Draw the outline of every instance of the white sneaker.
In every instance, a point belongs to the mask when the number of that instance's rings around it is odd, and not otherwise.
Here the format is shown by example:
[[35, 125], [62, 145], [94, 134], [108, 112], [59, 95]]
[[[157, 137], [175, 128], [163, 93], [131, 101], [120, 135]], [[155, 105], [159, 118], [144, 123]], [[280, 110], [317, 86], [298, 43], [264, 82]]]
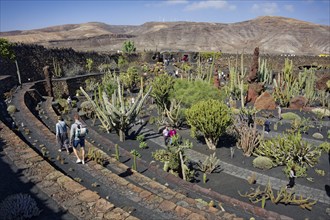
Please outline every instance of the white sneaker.
[[82, 160], [82, 164], [85, 164], [85, 162], [86, 161]]
[[82, 162], [83, 161], [79, 159], [78, 158], [76, 162], [77, 164]]

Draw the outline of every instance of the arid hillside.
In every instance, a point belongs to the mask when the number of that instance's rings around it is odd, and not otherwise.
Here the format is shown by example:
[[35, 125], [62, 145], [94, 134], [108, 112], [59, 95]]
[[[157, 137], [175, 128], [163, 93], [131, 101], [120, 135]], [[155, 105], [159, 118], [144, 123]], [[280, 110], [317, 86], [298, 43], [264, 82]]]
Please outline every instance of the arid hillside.
[[243, 51], [250, 52], [258, 45], [262, 53], [272, 53], [277, 54], [281, 53], [301, 55], [309, 55], [325, 53], [330, 53], [330, 26], [319, 25], [293, 19], [280, 17], [266, 16], [243, 22], [227, 24], [219, 23], [173, 22], [149, 22], [139, 26], [106, 25], [108, 24], [94, 22], [81, 24], [71, 24], [26, 31], [21, 31], [1, 32], [0, 36], [14, 42], [30, 43], [39, 44], [48, 47], [70, 47], [76, 50], [89, 51], [112, 51], [120, 49], [124, 41], [129, 39], [134, 41], [138, 50], [172, 50], [199, 51], [220, 50], [227, 53], [234, 53]]

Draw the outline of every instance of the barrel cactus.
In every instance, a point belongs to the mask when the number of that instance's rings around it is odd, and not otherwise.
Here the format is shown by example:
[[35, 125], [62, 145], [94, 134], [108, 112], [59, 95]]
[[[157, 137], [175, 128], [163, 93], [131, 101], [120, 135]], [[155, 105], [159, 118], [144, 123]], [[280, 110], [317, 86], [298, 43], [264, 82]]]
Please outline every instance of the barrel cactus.
[[23, 194], [19, 193], [19, 194], [10, 195], [1, 202], [0, 207], [0, 219], [16, 219], [16, 220], [32, 218], [33, 216], [37, 216], [40, 214], [41, 210], [37, 207], [37, 203], [36, 202], [31, 196], [27, 194]]
[[272, 168], [273, 166], [272, 160], [270, 158], [262, 156], [260, 156], [256, 157], [253, 161], [253, 166], [260, 169], [267, 170]]
[[7, 108], [7, 112], [11, 115], [13, 115], [16, 111], [17, 110], [15, 106], [13, 105], [9, 105]]

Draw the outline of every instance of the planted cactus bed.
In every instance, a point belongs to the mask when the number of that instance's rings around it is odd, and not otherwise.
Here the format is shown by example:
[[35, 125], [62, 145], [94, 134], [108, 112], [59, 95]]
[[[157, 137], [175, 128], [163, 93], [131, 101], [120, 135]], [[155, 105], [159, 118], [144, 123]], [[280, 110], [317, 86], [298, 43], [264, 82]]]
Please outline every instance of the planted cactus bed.
[[[285, 109], [281, 112], [284, 116], [280, 121], [278, 118], [277, 110], [272, 111], [268, 110], [269, 111], [263, 110], [257, 113], [257, 117], [260, 122], [264, 122], [268, 119], [271, 123], [270, 128], [271, 132], [274, 132], [282, 134], [300, 130], [303, 137], [313, 140], [326, 141], [330, 142], [330, 116], [325, 116], [321, 118], [316, 114], [311, 111], [313, 110], [299, 110]], [[321, 134], [323, 138], [315, 138], [321, 135], [315, 136], [315, 132]], [[263, 125], [258, 125], [258, 129], [263, 130]]]
[[[203, 182], [202, 173], [197, 170], [194, 182], [205, 188], [211, 188], [211, 189], [226, 195], [248, 202], [248, 200], [240, 197], [237, 192], [238, 188], [242, 192], [248, 191], [251, 187], [246, 180], [234, 177], [223, 172], [207, 175], [207, 181], [205, 185]], [[285, 180], [289, 180], [282, 171], [283, 167], [273, 168], [267, 171], [263, 171], [253, 167], [252, 163], [253, 157], [245, 157], [240, 150], [236, 149], [235, 154], [233, 159], [231, 159], [229, 146], [235, 144], [230, 140], [221, 140], [220, 143], [223, 146], [216, 149], [216, 154], [220, 160], [261, 173], [279, 178]], [[147, 140], [156, 137], [161, 136], [161, 134], [157, 132], [157, 127], [153, 125], [146, 125], [145, 128], [153, 130], [151, 137], [142, 132], [146, 137], [149, 148], [140, 150], [138, 141], [134, 139], [136, 135], [128, 136], [124, 143], [120, 142], [118, 136], [114, 133], [107, 134], [102, 132], [98, 133], [108, 138], [113, 142], [118, 144], [123, 148], [129, 151], [135, 149], [142, 155], [141, 159], [150, 162], [154, 160], [151, 156], [152, 152], [158, 149], [164, 149], [150, 140]], [[316, 212], [323, 213], [323, 216], [326, 217], [325, 211], [326, 205], [319, 203], [316, 204], [311, 212], [305, 211], [297, 207], [290, 207], [282, 205], [267, 204], [267, 210], [272, 210], [287, 215], [293, 214], [292, 209], [295, 209], [294, 216], [291, 217], [300, 218], [307, 217], [311, 218]], [[297, 179], [297, 183], [324, 190], [325, 185], [328, 177], [324, 176], [319, 176], [312, 168], [308, 172], [309, 177], [314, 178], [314, 183], [301, 178]], [[190, 139], [193, 143], [193, 149], [206, 155], [213, 153], [213, 151], [209, 150], [204, 143], [199, 143], [190, 137], [190, 130], [179, 130], [178, 133], [184, 138]], [[314, 168], [323, 169], [328, 166], [327, 155], [322, 155], [320, 159], [321, 162]], [[98, 130], [98, 123], [93, 127], [90, 120], [86, 121], [93, 129]], [[156, 161], [162, 169], [163, 164]], [[150, 173], [141, 171], [146, 175], [150, 175]]]

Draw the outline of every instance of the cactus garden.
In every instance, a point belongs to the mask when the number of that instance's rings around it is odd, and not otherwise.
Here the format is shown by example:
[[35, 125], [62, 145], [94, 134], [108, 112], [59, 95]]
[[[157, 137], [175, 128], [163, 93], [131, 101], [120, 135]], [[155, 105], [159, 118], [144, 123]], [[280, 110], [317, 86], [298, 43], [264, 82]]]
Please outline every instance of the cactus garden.
[[[256, 48], [252, 54], [223, 54], [219, 52], [193, 52], [189, 53], [171, 52], [135, 52], [134, 42], [129, 42], [130, 50], [120, 54], [102, 55], [97, 60], [87, 54], [84, 61], [72, 62], [70, 67], [58, 57], [53, 57], [42, 65], [53, 64], [42, 70], [42, 80], [27, 82], [22, 71], [23, 89], [9, 88], [1, 99], [1, 121], [37, 153], [42, 160], [54, 165], [72, 180], [95, 192], [100, 197], [115, 204], [126, 215], [146, 220], [148, 210], [152, 210], [151, 218], [160, 215], [160, 219], [179, 218], [177, 213], [153, 210], [153, 203], [138, 197], [135, 193], [147, 189], [156, 205], [166, 201], [188, 208], [185, 219], [192, 213], [209, 213], [206, 208], [219, 210], [205, 219], [221, 219], [219, 212], [233, 213], [244, 219], [265, 219], [275, 213], [295, 219], [329, 219], [330, 189], [329, 178], [330, 126], [330, 61], [326, 66], [302, 67], [301, 63], [295, 64], [296, 59], [282, 58], [271, 60]], [[59, 154], [52, 144], [57, 116], [61, 115], [69, 126], [73, 123], [73, 116], [77, 112], [90, 131], [86, 138], [86, 166], [72, 163], [72, 155]], [[290, 170], [294, 165], [296, 174], [295, 187], [286, 190]], [[187, 200], [175, 201], [171, 195], [174, 191]], [[164, 127], [169, 127], [170, 138], [163, 138]], [[138, 186], [130, 195], [123, 187]], [[163, 195], [153, 189], [152, 184], [165, 191]], [[62, 188], [71, 188], [57, 179]], [[10, 59], [1, 65], [13, 65]], [[266, 211], [262, 215], [253, 210]], [[251, 208], [242, 212], [244, 206]], [[67, 102], [69, 95], [73, 102]], [[195, 206], [187, 203], [190, 199]], [[234, 202], [225, 198], [232, 198]]]

